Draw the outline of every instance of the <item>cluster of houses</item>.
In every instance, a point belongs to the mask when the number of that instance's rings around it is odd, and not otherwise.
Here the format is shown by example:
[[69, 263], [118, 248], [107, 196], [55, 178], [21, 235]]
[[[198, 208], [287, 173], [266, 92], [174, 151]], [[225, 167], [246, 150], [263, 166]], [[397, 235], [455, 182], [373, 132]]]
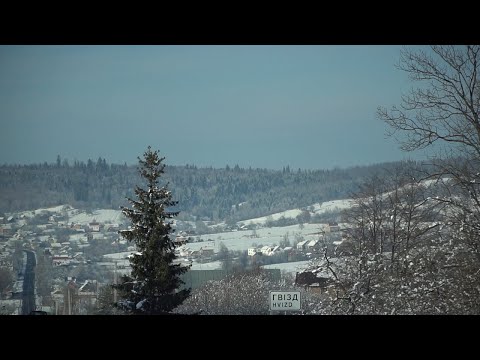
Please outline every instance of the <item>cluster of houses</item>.
[[282, 248], [281, 247], [277, 245], [278, 246], [265, 246], [256, 248], [252, 247], [253, 248], [248, 248], [247, 253], [247, 255], [253, 257], [259, 255], [272, 256], [279, 253], [283, 251], [289, 251], [294, 248], [290, 247]]
[[321, 239], [325, 234], [330, 233], [338, 232], [341, 230], [337, 222], [333, 222], [328, 224], [323, 224], [323, 227], [321, 231], [312, 235], [316, 236], [316, 239], [311, 239], [303, 240], [297, 243], [295, 247], [287, 247], [283, 248], [279, 246], [266, 246], [254, 248], [255, 247], [249, 248], [247, 254], [253, 257], [258, 255], [271, 256], [275, 255], [281, 252], [286, 252], [288, 253], [295, 252], [307, 255], [308, 256], [314, 256], [321, 253], [323, 247]]
[[190, 260], [201, 260], [199, 259], [206, 260], [211, 259], [214, 255], [215, 251], [213, 246], [206, 245], [201, 247], [197, 250], [193, 250], [184, 244], [183, 245], [177, 248], [176, 251], [176, 255], [181, 258], [184, 258]]
[[[54, 267], [66, 267], [70, 269], [90, 262], [84, 255], [83, 248], [90, 246], [91, 240], [101, 240], [113, 244], [121, 244], [126, 245], [126, 240], [119, 239], [118, 232], [122, 228], [122, 224], [118, 224], [99, 221], [92, 216], [91, 221], [71, 222], [66, 214], [74, 210], [68, 206], [63, 211], [38, 210], [19, 214], [0, 217], [0, 266], [12, 267], [12, 256], [17, 242], [21, 241], [24, 247], [35, 249], [41, 248], [49, 257]], [[76, 278], [61, 279], [61, 284], [52, 292], [53, 310], [56, 314], [66, 314], [75, 312], [75, 307], [85, 302], [94, 303], [98, 293], [99, 284], [93, 280], [83, 280], [79, 283]], [[325, 224], [321, 233], [315, 234], [315, 238], [298, 242], [295, 246], [282, 247], [278, 246], [262, 246], [248, 248], [247, 255], [254, 260], [256, 256], [273, 256], [281, 253], [310, 255], [315, 256], [321, 253], [323, 244], [320, 239], [323, 234], [336, 232], [340, 230], [337, 223]], [[215, 245], [207, 242], [198, 249], [193, 250], [187, 246], [192, 239], [187, 232], [180, 232], [173, 240], [180, 245], [176, 250], [178, 256], [189, 261], [207, 261], [214, 258], [215, 252]], [[300, 275], [299, 283], [307, 283], [317, 279], [307, 278], [309, 275]], [[242, 225], [234, 230], [247, 230], [246, 225]], [[127, 247], [128, 252], [135, 251], [135, 248]]]
[[[44, 223], [39, 223], [35, 216], [26, 216], [25, 214], [0, 218], [0, 244], [4, 244], [7, 249], [12, 248], [15, 241], [22, 241], [25, 247], [34, 248], [39, 247], [43, 248], [46, 254], [51, 256], [53, 265], [57, 266], [74, 265], [78, 265], [85, 261], [82, 255], [83, 251], [74, 251], [74, 248], [78, 250], [89, 246], [89, 242], [94, 239], [110, 241], [118, 241], [118, 235], [117, 233], [120, 228], [120, 224], [107, 224], [98, 222], [94, 219], [87, 224], [69, 223], [60, 215], [55, 213], [46, 217], [41, 215], [41, 219], [45, 219]], [[58, 236], [58, 230], [64, 230], [66, 234], [60, 239]], [[47, 211], [39, 215], [48, 214]]]
[[[0, 216], [0, 266], [9, 268], [16, 277], [13, 271], [13, 253], [18, 250], [19, 242], [24, 249], [41, 250], [51, 262], [54, 267], [66, 267], [70, 270], [80, 265], [90, 263], [86, 258], [83, 250], [91, 245], [91, 241], [96, 239], [104, 241], [109, 244], [126, 243], [126, 240], [119, 239], [118, 232], [121, 228], [121, 224], [97, 221], [93, 216], [90, 220], [81, 223], [68, 221], [69, 216], [75, 212], [82, 214], [68, 205], [60, 209], [50, 209], [30, 211]], [[84, 284], [77, 284], [78, 290], [75, 296], [82, 300], [89, 292], [91, 296], [92, 291], [85, 291], [90, 285]], [[51, 294], [58, 297], [64, 284], [62, 279], [53, 279], [61, 285]], [[1, 295], [4, 300], [8, 298], [7, 294], [13, 294], [13, 288]], [[14, 279], [16, 284], [18, 279]], [[89, 284], [93, 281], [89, 280]]]
[[305, 240], [298, 243], [296, 247], [297, 251], [302, 252], [308, 254], [317, 254], [321, 252], [322, 248], [322, 244], [319, 239], [316, 239], [312, 240]]

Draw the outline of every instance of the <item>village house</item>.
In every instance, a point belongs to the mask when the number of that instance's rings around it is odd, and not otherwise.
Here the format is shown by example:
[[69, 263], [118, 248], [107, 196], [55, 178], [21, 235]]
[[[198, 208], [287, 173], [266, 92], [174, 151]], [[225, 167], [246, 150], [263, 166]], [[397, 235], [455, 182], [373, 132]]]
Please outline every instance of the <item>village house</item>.
[[307, 244], [309, 241], [310, 240], [306, 240], [302, 241], [298, 243], [297, 244], [297, 250], [302, 252], [306, 251]]
[[214, 254], [214, 249], [209, 247], [209, 248], [200, 247], [199, 252], [202, 257], [206, 257], [213, 256]]
[[175, 242], [179, 244], [183, 244], [187, 243], [187, 239], [186, 237], [182, 235], [178, 235], [177, 237], [176, 235]]
[[93, 221], [89, 223], [89, 227], [92, 232], [99, 232], [100, 230], [100, 228], [101, 224], [94, 219]]
[[58, 255], [54, 255], [52, 258], [52, 264], [55, 266], [65, 266], [69, 264], [70, 262], [70, 258], [68, 255], [64, 254], [60, 255], [59, 253]]
[[[256, 251], [262, 254], [262, 255], [271, 256], [277, 254], [283, 250], [280, 248], [281, 247], [277, 245], [273, 247], [271, 246], [264, 246], [258, 251]], [[254, 253], [253, 255], [249, 255], [251, 256], [255, 255]]]
[[254, 256], [258, 254], [261, 254], [261, 251], [260, 251], [255, 248], [248, 248], [247, 253], [248, 256]]
[[329, 222], [328, 224], [329, 232], [336, 232], [340, 231], [340, 228], [337, 222]]
[[283, 251], [283, 249], [278, 245], [277, 245], [272, 248], [271, 249], [270, 254], [268, 255], [272, 256], [277, 254]]
[[308, 251], [314, 254], [316, 254], [320, 253], [322, 249], [322, 245], [320, 241], [318, 240], [311, 240], [311, 241], [307, 243], [306, 247]]
[[260, 248], [260, 253], [261, 251], [262, 255], [269, 255], [270, 251], [271, 251], [271, 247], [269, 246], [262, 246], [264, 247]]

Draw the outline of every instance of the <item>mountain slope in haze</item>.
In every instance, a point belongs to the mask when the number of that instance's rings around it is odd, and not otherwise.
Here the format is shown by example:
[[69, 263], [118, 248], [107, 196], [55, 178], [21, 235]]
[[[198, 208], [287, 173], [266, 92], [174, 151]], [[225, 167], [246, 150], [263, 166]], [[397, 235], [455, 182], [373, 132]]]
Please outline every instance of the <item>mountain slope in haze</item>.
[[[393, 162], [366, 166], [360, 166], [343, 169], [321, 170], [300, 170], [292, 171], [289, 167], [279, 170], [233, 168], [227, 167], [222, 169], [198, 168], [194, 165], [178, 166], [167, 166], [163, 180], [168, 183], [178, 204], [177, 208], [180, 212], [180, 219], [188, 220], [237, 221], [266, 216], [291, 209], [306, 207], [316, 203], [348, 198], [371, 173], [385, 171], [400, 166], [421, 166], [414, 162]], [[108, 164], [100, 157], [97, 162], [75, 162], [73, 167], [66, 162], [62, 164], [6, 165], [0, 166], [0, 212], [11, 212], [69, 204], [76, 208], [89, 209], [116, 209], [127, 204], [125, 198], [134, 196], [135, 185], [143, 186], [135, 166]]]

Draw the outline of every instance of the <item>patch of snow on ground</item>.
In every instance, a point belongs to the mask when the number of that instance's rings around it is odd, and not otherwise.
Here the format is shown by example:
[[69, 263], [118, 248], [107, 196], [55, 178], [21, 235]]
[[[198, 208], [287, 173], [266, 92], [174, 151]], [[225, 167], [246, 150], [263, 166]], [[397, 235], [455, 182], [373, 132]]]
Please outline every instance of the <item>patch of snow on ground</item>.
[[91, 213], [93, 214], [88, 214], [85, 212], [73, 213], [69, 217], [69, 223], [74, 223], [82, 225], [86, 225], [94, 220], [100, 223], [112, 223], [117, 224], [121, 223], [126, 219], [120, 210], [106, 209], [102, 209], [100, 210], [96, 210]]
[[351, 199], [344, 199], [342, 200], [337, 200], [329, 201], [321, 203], [317, 203], [313, 205], [313, 212], [316, 214], [320, 214], [324, 213], [328, 211], [340, 211], [346, 209], [351, 208], [353, 204], [353, 200]]
[[[353, 203], [353, 199], [343, 199], [341, 200], [336, 200], [328, 201], [321, 203], [317, 203], [312, 205], [314, 214], [320, 214], [324, 213], [328, 211], [334, 212], [343, 210], [352, 207]], [[251, 224], [265, 224], [268, 219], [270, 218], [275, 221], [280, 219], [282, 217], [293, 219], [303, 212], [301, 209], [293, 209], [257, 218], [240, 221], [237, 223], [242, 223], [246, 225]]]
[[299, 209], [294, 209], [292, 210], [288, 210], [283, 212], [272, 214], [270, 215], [257, 218], [241, 221], [240, 222], [246, 224], [244, 225], [253, 224], [264, 224], [270, 218], [275, 221], [280, 219], [282, 216], [286, 218], [294, 218], [303, 212]]
[[58, 206], [47, 208], [42, 208], [31, 211], [27, 211], [21, 212], [19, 213], [20, 217], [22, 215], [27, 218], [31, 218], [37, 215], [39, 215], [43, 212], [48, 212], [60, 214], [62, 213], [64, 209], [66, 210], [70, 210], [73, 208], [69, 205], [58, 205]]
[[128, 252], [123, 252], [107, 254], [106, 254], [102, 256], [106, 259], [114, 260], [127, 259], [127, 257], [131, 254], [135, 252], [133, 251], [126, 251]]
[[[319, 238], [318, 232], [324, 227], [320, 224], [304, 224], [303, 230], [299, 225], [295, 225], [280, 227], [263, 228], [254, 230], [258, 237], [253, 237], [253, 230], [244, 230], [240, 231], [201, 235], [202, 242], [196, 242], [185, 244], [191, 250], [198, 250], [201, 248], [213, 248], [215, 252], [219, 251], [221, 242], [231, 251], [239, 250], [245, 251], [252, 247], [253, 242], [259, 247], [267, 245], [269, 246], [274, 244], [278, 245], [283, 239], [287, 232], [291, 246], [295, 240], [295, 235], [302, 236], [304, 240], [313, 240]], [[199, 238], [196, 235], [194, 239]]]

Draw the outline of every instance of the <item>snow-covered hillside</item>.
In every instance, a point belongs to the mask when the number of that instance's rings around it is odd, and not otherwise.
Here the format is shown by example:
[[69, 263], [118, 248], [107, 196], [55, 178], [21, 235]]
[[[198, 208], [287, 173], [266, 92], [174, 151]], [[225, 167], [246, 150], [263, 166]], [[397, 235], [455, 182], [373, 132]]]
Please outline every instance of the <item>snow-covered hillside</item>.
[[55, 214], [60, 214], [64, 212], [65, 211], [71, 211], [73, 208], [69, 205], [58, 205], [58, 206], [47, 208], [42, 208], [34, 210], [20, 212], [17, 214], [21, 217], [32, 218], [43, 213], [48, 212]]
[[67, 214], [69, 223], [74, 223], [82, 225], [86, 225], [94, 220], [101, 223], [107, 223], [118, 224], [126, 220], [120, 210], [106, 209], [99, 209], [89, 213], [83, 210], [76, 209], [68, 205], [60, 205], [54, 207], [37, 209], [32, 211], [26, 211], [17, 213], [19, 217], [32, 218], [46, 212], [59, 215]]
[[313, 213], [316, 214], [321, 214], [329, 211], [333, 212], [340, 211], [344, 210], [353, 206], [353, 202], [354, 203], [352, 199], [345, 199], [341, 200], [334, 200], [321, 203], [314, 204], [313, 207]]
[[287, 234], [292, 245], [296, 238], [303, 237], [303, 240], [309, 240], [318, 239], [319, 233], [323, 231], [323, 224], [304, 224], [303, 228], [299, 225], [294, 225], [282, 227], [261, 228], [254, 231], [250, 230], [224, 232], [215, 234], [208, 234], [199, 236], [202, 242], [196, 242], [185, 244], [190, 250], [198, 250], [201, 248], [213, 248], [216, 253], [219, 249], [222, 242], [229, 250], [239, 250], [244, 251], [251, 247], [254, 242], [258, 246], [279, 244]]
[[[351, 207], [353, 203], [353, 199], [345, 199], [341, 200], [334, 200], [321, 203], [317, 203], [310, 206], [313, 208], [312, 214], [322, 214], [329, 211], [334, 212], [340, 211]], [[241, 221], [241, 223], [247, 225], [252, 224], [265, 225], [268, 219], [278, 220], [282, 217], [289, 218], [296, 218], [303, 211], [300, 209], [293, 209], [282, 212], [277, 213], [267, 216]]]

